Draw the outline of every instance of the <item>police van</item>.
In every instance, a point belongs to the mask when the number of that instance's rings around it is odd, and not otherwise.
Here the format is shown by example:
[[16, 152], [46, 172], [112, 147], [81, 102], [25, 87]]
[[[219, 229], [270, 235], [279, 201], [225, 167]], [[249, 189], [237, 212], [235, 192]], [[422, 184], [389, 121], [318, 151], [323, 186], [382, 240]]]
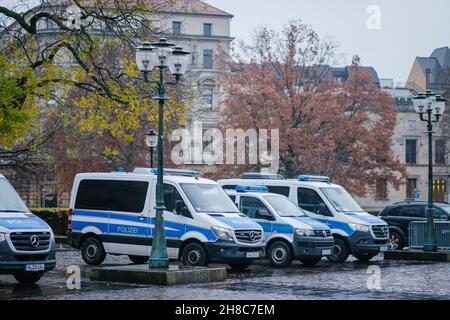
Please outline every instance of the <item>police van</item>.
[[[150, 255], [153, 235], [155, 231], [155, 217], [157, 170], [144, 168], [136, 168], [133, 173], [118, 172], [108, 173], [85, 173], [76, 175], [71, 195], [69, 214], [69, 245], [81, 250], [82, 257], [87, 264], [98, 265], [104, 261], [106, 254], [127, 255], [133, 263], [145, 263]], [[216, 182], [198, 177], [196, 172], [187, 170], [164, 169], [164, 198], [166, 209], [164, 213], [164, 226], [169, 258], [180, 259], [185, 265], [204, 266], [211, 262], [227, 263], [234, 269], [239, 270], [247, 268], [255, 259], [264, 258], [263, 231], [260, 225], [240, 213], [234, 204], [222, 189]]]
[[351, 254], [361, 261], [368, 261], [381, 252], [388, 251], [389, 233], [388, 226], [384, 221], [365, 212], [343, 187], [331, 183], [328, 177], [302, 175], [295, 179], [287, 179], [263, 173], [259, 174], [249, 174], [242, 175], [240, 179], [230, 179], [217, 181], [226, 190], [234, 190], [238, 185], [255, 186], [266, 186], [270, 192], [280, 194], [288, 197], [302, 209], [306, 211], [309, 217], [313, 218], [329, 226], [334, 237], [334, 246], [332, 255], [327, 258], [334, 262], [344, 262]]
[[322, 257], [331, 255], [334, 244], [334, 240], [329, 227], [311, 218], [307, 217], [303, 210], [285, 196], [273, 193], [268, 193], [268, 188], [263, 186], [252, 187], [246, 186], [237, 186], [235, 190], [226, 190], [229, 196], [235, 203], [242, 212], [261, 225], [264, 231], [266, 252], [271, 264], [277, 267], [285, 267], [291, 264], [293, 258], [298, 258], [304, 265], [309, 266], [315, 265], [321, 261]]
[[51, 269], [55, 268], [56, 262], [55, 253], [56, 247], [54, 235], [49, 225], [42, 220], [31, 213], [12, 186], [3, 175], [0, 174], [0, 274], [12, 274], [18, 282], [25, 283], [34, 283], [40, 280], [43, 274]]

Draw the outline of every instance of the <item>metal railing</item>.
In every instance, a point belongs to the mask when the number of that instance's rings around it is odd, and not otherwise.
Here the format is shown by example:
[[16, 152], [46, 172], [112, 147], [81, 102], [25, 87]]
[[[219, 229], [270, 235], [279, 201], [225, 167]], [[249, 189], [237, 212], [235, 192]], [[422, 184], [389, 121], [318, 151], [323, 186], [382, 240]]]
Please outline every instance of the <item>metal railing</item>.
[[[427, 222], [425, 221], [419, 221], [415, 222], [411, 222], [409, 226], [409, 247], [412, 249], [423, 249]], [[450, 222], [445, 222], [435, 222], [436, 237], [439, 250], [450, 250]]]

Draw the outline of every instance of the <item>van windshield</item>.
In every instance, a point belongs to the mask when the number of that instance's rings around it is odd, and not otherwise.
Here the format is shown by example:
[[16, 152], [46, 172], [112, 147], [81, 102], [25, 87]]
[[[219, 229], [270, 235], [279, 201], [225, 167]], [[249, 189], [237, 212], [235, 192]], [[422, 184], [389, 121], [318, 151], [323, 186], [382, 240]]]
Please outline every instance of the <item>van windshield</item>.
[[18, 194], [5, 178], [0, 178], [0, 213], [11, 212], [22, 212], [27, 213], [29, 212], [26, 206], [20, 198]]
[[353, 213], [364, 212], [364, 211], [345, 189], [341, 188], [320, 188], [320, 189], [327, 199], [333, 206], [338, 212], [347, 213]]
[[305, 214], [297, 205], [287, 198], [282, 196], [272, 196], [267, 195], [269, 196], [264, 196], [264, 197], [269, 204], [275, 209], [280, 216], [285, 217], [300, 217], [305, 216]]
[[200, 213], [239, 213], [239, 211], [233, 202], [224, 191], [220, 186], [212, 184], [181, 184], [181, 187], [191, 203], [195, 210]]

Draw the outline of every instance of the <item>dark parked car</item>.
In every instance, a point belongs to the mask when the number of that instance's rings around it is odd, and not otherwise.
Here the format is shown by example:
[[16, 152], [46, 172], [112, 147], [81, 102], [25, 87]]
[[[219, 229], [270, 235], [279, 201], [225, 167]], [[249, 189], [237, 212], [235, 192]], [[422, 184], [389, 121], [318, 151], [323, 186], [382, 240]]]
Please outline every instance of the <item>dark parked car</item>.
[[[427, 202], [414, 201], [416, 202], [403, 202], [394, 204], [387, 207], [379, 213], [378, 217], [388, 223], [390, 236], [390, 250], [400, 250], [404, 247], [407, 247], [409, 242], [408, 236], [409, 234], [408, 230], [410, 222], [417, 221], [426, 221], [427, 207]], [[434, 219], [439, 220], [450, 221], [450, 203], [435, 202], [434, 207]]]

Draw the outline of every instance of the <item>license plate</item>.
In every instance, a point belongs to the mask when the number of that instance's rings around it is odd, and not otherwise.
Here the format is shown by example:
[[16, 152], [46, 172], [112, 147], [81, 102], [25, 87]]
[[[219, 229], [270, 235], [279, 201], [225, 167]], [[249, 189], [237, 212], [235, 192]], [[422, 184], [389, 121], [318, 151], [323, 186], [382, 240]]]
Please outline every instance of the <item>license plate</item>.
[[33, 272], [44, 271], [45, 269], [45, 265], [43, 264], [34, 264], [32, 265], [25, 265], [25, 271], [29, 272]]
[[322, 254], [323, 256], [327, 256], [332, 254], [332, 250], [330, 249], [328, 250], [322, 250]]
[[384, 247], [380, 247], [380, 252], [384, 252], [388, 251], [388, 247], [386, 246]]
[[259, 252], [247, 252], [246, 255], [247, 258], [259, 258], [260, 254], [259, 256]]

